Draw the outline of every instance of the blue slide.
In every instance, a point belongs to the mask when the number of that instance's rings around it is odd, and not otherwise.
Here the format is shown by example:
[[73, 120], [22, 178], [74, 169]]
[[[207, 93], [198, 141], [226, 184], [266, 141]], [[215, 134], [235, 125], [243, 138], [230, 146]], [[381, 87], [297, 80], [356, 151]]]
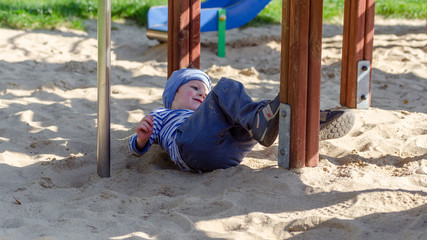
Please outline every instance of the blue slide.
[[[244, 25], [258, 15], [271, 0], [207, 0], [201, 4], [201, 15], [200, 19], [201, 23], [201, 32], [218, 31], [218, 10], [222, 9], [226, 9], [226, 29], [233, 29]], [[168, 6], [156, 6], [150, 8], [147, 14], [147, 20], [148, 24], [147, 31], [147, 36], [162, 41], [166, 41], [168, 24]]]

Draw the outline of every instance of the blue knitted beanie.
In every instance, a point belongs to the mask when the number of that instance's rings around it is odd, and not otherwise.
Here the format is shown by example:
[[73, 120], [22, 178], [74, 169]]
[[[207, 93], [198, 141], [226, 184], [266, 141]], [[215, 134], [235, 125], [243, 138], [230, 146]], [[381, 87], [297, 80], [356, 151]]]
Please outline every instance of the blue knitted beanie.
[[206, 73], [199, 69], [188, 68], [184, 68], [173, 72], [168, 80], [167, 80], [164, 91], [162, 96], [163, 100], [164, 107], [170, 109], [175, 96], [176, 92], [180, 86], [190, 81], [195, 80], [199, 80], [203, 82], [207, 87], [210, 93], [211, 89], [211, 81], [209, 77]]

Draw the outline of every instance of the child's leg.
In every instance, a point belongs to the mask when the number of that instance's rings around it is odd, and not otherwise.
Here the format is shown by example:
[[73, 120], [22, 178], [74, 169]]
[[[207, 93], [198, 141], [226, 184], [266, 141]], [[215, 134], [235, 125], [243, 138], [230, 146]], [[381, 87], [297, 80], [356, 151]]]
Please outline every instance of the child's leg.
[[199, 107], [190, 118], [186, 120], [179, 130], [176, 140], [182, 157], [188, 166], [196, 170], [205, 171], [211, 171], [217, 169], [226, 168], [238, 165], [246, 154], [251, 150], [256, 143], [248, 132], [256, 122], [258, 112], [265, 107], [267, 101], [255, 102], [249, 97], [241, 83], [230, 79], [223, 78], [219, 82]]

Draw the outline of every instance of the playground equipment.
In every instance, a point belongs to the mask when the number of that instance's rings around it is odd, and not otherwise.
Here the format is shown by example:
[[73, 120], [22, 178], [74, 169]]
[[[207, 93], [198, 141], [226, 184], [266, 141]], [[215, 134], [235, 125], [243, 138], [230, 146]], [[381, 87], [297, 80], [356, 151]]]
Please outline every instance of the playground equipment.
[[[319, 130], [321, 63], [323, 0], [283, 0], [282, 9], [282, 38], [280, 88], [280, 99], [281, 105], [279, 139], [279, 165], [286, 168], [300, 168], [306, 166], [317, 166], [319, 158]], [[368, 108], [370, 104], [371, 67], [374, 27], [374, 12], [375, 0], [345, 0], [343, 54], [343, 69], [341, 85], [341, 98], [347, 101], [341, 101], [341, 105], [351, 108], [361, 107]], [[168, 77], [174, 71], [181, 68], [199, 66], [199, 62], [200, 44], [198, 46], [196, 40], [201, 38], [197, 28], [186, 28], [190, 25], [200, 26], [200, 15], [197, 11], [193, 11], [195, 5], [199, 6], [196, 0], [169, 0], [168, 5], [174, 11], [168, 10], [169, 17], [168, 28], [174, 30], [168, 32]]]
[[[218, 56], [225, 57], [225, 30], [227, 30], [243, 26], [259, 14], [259, 12], [272, 0], [209, 0], [201, 3], [200, 20], [200, 32], [218, 31]], [[151, 39], [156, 39], [163, 42], [166, 42], [168, 38], [168, 6], [156, 6], [150, 8], [147, 14], [147, 37]]]
[[343, 42], [341, 78], [340, 104], [352, 108], [369, 108], [370, 104], [371, 88], [372, 61], [374, 28], [375, 4], [375, 0], [345, 0], [344, 19]]
[[[283, 1], [281, 57], [280, 90], [281, 113], [279, 127], [279, 166], [287, 168], [300, 168], [306, 166], [316, 166], [318, 161], [320, 109], [321, 52], [322, 38], [322, 28], [323, 0], [307, 0], [305, 1]], [[289, 133], [284, 133], [283, 129]]]
[[[323, 0], [283, 0], [282, 17], [282, 42], [280, 70], [280, 99], [281, 105], [279, 133], [279, 166], [287, 168], [299, 168], [307, 166], [314, 166], [318, 165], [320, 93]], [[375, 0], [345, 0], [343, 50], [340, 104], [352, 108], [361, 107], [366, 108], [370, 106], [371, 64], [373, 47]], [[168, 29], [172, 29], [168, 34], [168, 77], [176, 70], [186, 67], [200, 67], [200, 45], [201, 5], [200, 0], [168, 0]], [[110, 33], [111, 5], [110, 0], [99, 0], [98, 61], [98, 174], [102, 177], [109, 177], [110, 166], [109, 91], [110, 55]]]
[[98, 5], [98, 61], [97, 70], [98, 86], [98, 111], [97, 156], [97, 172], [100, 177], [110, 177], [110, 98], [110, 69], [111, 63], [110, 59], [111, 53], [111, 0], [99, 0]]

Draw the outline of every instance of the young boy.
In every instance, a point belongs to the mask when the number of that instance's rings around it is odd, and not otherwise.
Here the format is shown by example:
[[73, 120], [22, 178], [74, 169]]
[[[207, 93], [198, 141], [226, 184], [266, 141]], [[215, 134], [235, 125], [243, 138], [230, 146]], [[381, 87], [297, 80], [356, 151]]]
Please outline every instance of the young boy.
[[[137, 155], [144, 154], [155, 143], [160, 144], [163, 149], [169, 153], [171, 160], [183, 170], [199, 172], [204, 172], [227, 168], [238, 165], [249, 151], [258, 143], [268, 147], [273, 144], [277, 137], [279, 125], [279, 94], [274, 100], [255, 102], [249, 97], [241, 83], [227, 78], [222, 78], [211, 92], [211, 81], [208, 75], [199, 69], [181, 69], [172, 73], [166, 84], [163, 95], [164, 108], [159, 108], [153, 111], [139, 122], [136, 128], [136, 133], [129, 138], [129, 148], [132, 153]], [[328, 139], [340, 137], [346, 134], [351, 130], [354, 120], [353, 114], [347, 110], [321, 111], [321, 130], [320, 139]]]

